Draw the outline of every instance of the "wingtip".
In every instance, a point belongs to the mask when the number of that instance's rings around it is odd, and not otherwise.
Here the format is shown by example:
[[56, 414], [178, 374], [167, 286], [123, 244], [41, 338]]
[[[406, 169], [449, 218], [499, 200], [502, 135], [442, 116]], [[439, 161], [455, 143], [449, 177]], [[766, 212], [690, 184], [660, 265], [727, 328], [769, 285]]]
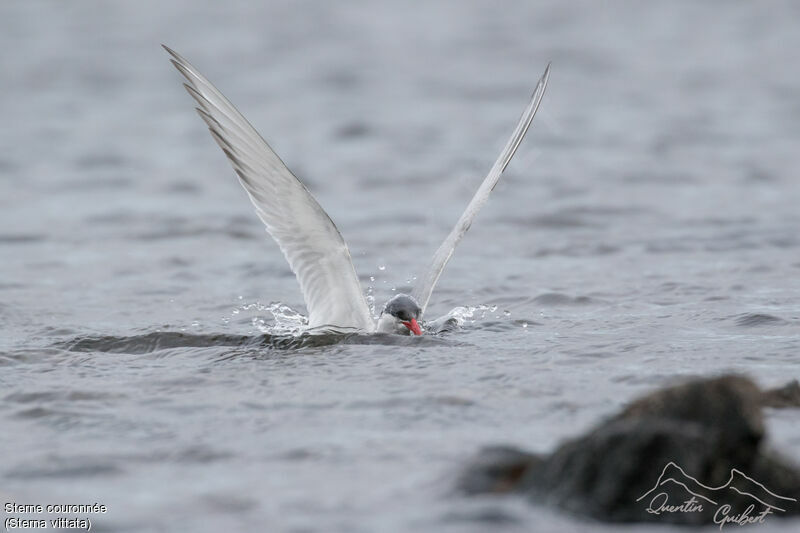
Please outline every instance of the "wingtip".
[[161, 43], [162, 48], [171, 56], [171, 61], [175, 64], [187, 65], [188, 64], [187, 60], [183, 57], [177, 52], [166, 45]]
[[539, 79], [532, 93], [531, 98], [535, 100], [537, 96], [540, 92], [543, 92], [547, 85], [549, 78], [552, 62], [553, 61], [548, 61], [543, 73]]
[[553, 61], [548, 61], [542, 77], [543, 80], [547, 80], [549, 78], [552, 62]]

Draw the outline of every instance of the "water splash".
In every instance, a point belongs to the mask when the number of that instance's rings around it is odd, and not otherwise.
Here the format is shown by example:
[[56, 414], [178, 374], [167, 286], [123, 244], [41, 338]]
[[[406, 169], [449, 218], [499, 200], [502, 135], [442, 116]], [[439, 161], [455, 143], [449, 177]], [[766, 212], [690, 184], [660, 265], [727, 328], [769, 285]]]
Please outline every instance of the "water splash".
[[457, 307], [450, 312], [451, 316], [456, 319], [458, 326], [462, 327], [466, 324], [473, 324], [479, 320], [484, 319], [488, 313], [496, 311], [497, 307], [493, 305], [482, 305], [473, 306]]
[[[369, 310], [370, 314], [373, 318], [377, 317], [376, 311], [375, 304], [374, 290], [372, 285], [367, 287], [365, 297]], [[374, 277], [371, 277], [370, 280], [374, 282]]]
[[[244, 312], [248, 312], [269, 313], [269, 317], [258, 315], [251, 318], [251, 325], [261, 333], [278, 336], [290, 336], [299, 335], [308, 326], [308, 321], [307, 317], [293, 309], [289, 306], [280, 302], [274, 302], [267, 304], [263, 304], [257, 301], [252, 303], [246, 303], [235, 308], [231, 312], [232, 316], [238, 315]], [[223, 318], [223, 322], [227, 323], [230, 319]]]
[[524, 328], [528, 328], [528, 321], [520, 320], [511, 320], [512, 312], [508, 310], [499, 310], [497, 305], [486, 305], [482, 304], [473, 306], [461, 306], [454, 308], [448, 313], [440, 317], [425, 323], [426, 330], [431, 333], [436, 334], [451, 332], [455, 330], [467, 329], [481, 322], [485, 322], [484, 326], [495, 328], [507, 329], [520, 326]]
[[447, 314], [433, 321], [431, 325], [436, 325], [446, 327], [446, 329], [458, 329], [475, 323], [485, 318], [488, 313], [493, 312], [498, 308], [495, 306], [481, 305], [475, 306], [461, 306], [454, 308]]

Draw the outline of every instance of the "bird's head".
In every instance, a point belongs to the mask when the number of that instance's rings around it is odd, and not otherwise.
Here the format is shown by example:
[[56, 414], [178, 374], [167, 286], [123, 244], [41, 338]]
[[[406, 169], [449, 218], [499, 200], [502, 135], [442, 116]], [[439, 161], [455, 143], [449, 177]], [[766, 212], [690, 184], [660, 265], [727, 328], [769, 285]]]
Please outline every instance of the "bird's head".
[[408, 295], [402, 294], [398, 294], [387, 302], [382, 313], [381, 319], [385, 320], [387, 316], [393, 317], [400, 328], [405, 327], [409, 331], [415, 335], [421, 335], [422, 331], [418, 321], [421, 314], [421, 308], [414, 298]]

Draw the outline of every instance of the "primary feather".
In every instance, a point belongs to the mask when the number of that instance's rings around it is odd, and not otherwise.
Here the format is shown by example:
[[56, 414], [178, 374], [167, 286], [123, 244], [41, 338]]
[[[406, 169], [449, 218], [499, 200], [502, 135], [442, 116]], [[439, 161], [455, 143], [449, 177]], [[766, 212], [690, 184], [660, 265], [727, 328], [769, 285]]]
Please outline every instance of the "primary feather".
[[374, 323], [359, 283], [348, 248], [334, 223], [305, 187], [292, 173], [258, 133], [221, 92], [180, 55], [164, 45], [172, 58], [172, 62], [188, 82], [184, 85], [198, 105], [197, 111], [208, 126], [214, 139], [228, 158], [263, 223], [284, 254], [299, 283], [308, 311], [309, 327], [331, 326], [368, 331], [374, 330]]
[[424, 313], [436, 284], [445, 266], [451, 257], [456, 247], [471, 225], [475, 216], [488, 199], [489, 195], [496, 185], [525, 135], [537, 111], [545, 90], [549, 76], [550, 64], [548, 64], [534, 91], [530, 101], [519, 120], [511, 137], [493, 166], [464, 211], [453, 229], [435, 253], [425, 275], [420, 278], [421, 283], [415, 287], [413, 294]]

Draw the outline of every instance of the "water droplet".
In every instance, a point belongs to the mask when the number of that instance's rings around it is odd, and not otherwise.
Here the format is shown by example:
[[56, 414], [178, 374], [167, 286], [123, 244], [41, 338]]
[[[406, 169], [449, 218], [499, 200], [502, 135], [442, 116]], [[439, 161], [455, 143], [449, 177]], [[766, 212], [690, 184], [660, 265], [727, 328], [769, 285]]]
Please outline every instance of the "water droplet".
[[504, 310], [503, 312], [504, 316], [508, 317], [509, 316], [511, 315], [511, 312], [507, 310]]
[[527, 328], [528, 327], [528, 323], [527, 322], [523, 322], [522, 325], [523, 328]]
[[374, 282], [375, 281], [375, 277], [374, 276], [370, 276], [370, 282]]
[[382, 265], [378, 266], [378, 268], [380, 271], [385, 271], [386, 267]]

